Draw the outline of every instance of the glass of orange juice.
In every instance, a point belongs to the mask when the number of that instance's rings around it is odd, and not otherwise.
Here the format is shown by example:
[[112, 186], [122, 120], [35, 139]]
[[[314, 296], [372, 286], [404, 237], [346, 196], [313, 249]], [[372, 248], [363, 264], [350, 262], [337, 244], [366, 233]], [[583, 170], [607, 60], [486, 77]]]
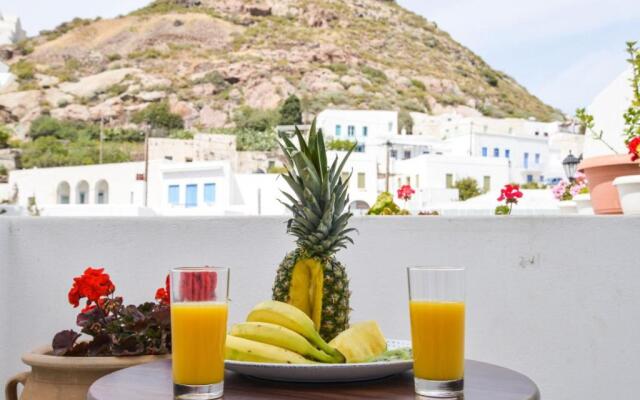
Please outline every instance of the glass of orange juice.
[[408, 269], [411, 326], [414, 367], [415, 390], [418, 395], [438, 398], [455, 398], [463, 395], [464, 377], [465, 308], [465, 268], [431, 267], [413, 267]]
[[196, 399], [203, 400], [220, 398], [223, 394], [225, 342], [227, 326], [228, 306], [229, 269], [214, 267], [186, 267], [173, 269], [171, 273], [171, 323], [172, 345], [172, 364], [175, 399]]

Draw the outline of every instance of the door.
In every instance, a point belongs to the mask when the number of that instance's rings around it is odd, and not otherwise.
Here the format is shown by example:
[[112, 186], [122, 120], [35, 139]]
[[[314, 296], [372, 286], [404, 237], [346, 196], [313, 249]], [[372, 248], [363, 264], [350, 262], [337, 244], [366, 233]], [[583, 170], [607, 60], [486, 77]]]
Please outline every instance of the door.
[[185, 206], [188, 208], [197, 207], [198, 202], [197, 197], [197, 185], [195, 184], [188, 184], [190, 185], [186, 185], [186, 197]]

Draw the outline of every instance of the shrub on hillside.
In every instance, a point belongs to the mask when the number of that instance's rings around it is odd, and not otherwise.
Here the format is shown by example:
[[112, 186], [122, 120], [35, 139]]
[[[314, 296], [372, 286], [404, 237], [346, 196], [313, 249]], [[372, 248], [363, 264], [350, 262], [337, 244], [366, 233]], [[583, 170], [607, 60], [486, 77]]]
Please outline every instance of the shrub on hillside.
[[2, 149], [10, 147], [9, 143], [11, 138], [11, 134], [9, 130], [6, 127], [0, 126], [0, 149]]
[[276, 126], [280, 118], [280, 116], [277, 110], [265, 110], [255, 109], [247, 106], [243, 106], [238, 108], [233, 115], [232, 119], [236, 126], [239, 130], [262, 131], [260, 132], [266, 131]]
[[31, 62], [26, 60], [21, 60], [10, 66], [11, 72], [20, 80], [26, 81], [34, 79], [36, 71], [35, 65]]
[[246, 129], [240, 129], [235, 132], [236, 138], [236, 149], [239, 151], [272, 151], [277, 149], [277, 134], [274, 128], [263, 131], [259, 131]]
[[132, 122], [139, 124], [146, 124], [154, 129], [158, 129], [165, 132], [165, 134], [172, 130], [184, 129], [184, 122], [181, 116], [171, 112], [167, 102], [160, 102], [158, 103], [152, 103], [144, 109], [133, 115]]

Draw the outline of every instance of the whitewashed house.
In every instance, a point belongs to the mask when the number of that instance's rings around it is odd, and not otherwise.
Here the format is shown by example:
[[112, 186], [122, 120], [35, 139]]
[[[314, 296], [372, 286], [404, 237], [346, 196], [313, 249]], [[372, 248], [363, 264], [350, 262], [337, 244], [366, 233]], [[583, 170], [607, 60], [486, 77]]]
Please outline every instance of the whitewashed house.
[[16, 43], [27, 38], [26, 31], [22, 27], [19, 17], [0, 12], [0, 45], [4, 45], [9, 44]]
[[327, 109], [318, 114], [317, 119], [317, 127], [322, 129], [323, 132], [328, 139], [345, 140], [357, 142], [357, 146], [356, 151], [361, 152], [365, 151], [366, 142], [370, 139], [375, 139], [392, 135], [397, 135], [398, 131], [398, 113], [394, 111], [368, 110], [343, 110]]

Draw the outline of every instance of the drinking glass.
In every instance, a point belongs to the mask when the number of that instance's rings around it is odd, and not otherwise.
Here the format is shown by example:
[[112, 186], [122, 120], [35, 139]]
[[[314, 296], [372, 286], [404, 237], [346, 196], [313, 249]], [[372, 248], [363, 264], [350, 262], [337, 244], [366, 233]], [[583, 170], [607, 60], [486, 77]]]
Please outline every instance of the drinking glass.
[[174, 390], [174, 398], [188, 400], [193, 399], [204, 400], [222, 398], [224, 383], [224, 360], [228, 310], [229, 269], [214, 267], [184, 267], [171, 270], [171, 322], [172, 344], [172, 363]]
[[460, 397], [463, 392], [464, 377], [465, 295], [465, 268], [435, 267], [410, 267], [408, 271], [412, 343], [414, 362], [414, 372], [415, 390], [418, 395], [445, 398]]

